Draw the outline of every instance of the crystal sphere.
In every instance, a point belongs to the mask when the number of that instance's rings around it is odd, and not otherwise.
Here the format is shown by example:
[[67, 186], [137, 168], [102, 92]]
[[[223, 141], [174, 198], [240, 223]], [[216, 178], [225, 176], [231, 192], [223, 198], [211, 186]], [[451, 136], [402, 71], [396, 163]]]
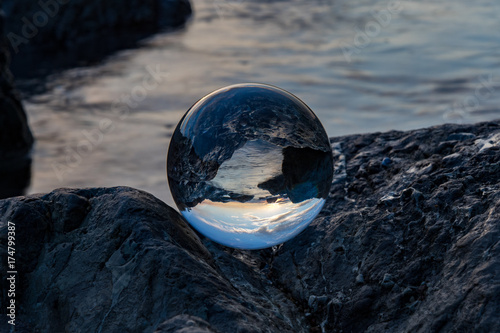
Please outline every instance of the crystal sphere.
[[202, 98], [189, 109], [176, 127], [170, 143], [167, 160], [168, 181], [173, 198], [180, 212], [191, 225], [202, 234], [216, 242], [231, 247], [245, 249], [260, 249], [283, 243], [300, 233], [319, 213], [329, 192], [333, 174], [333, 159], [328, 137], [320, 121], [306, 104], [290, 93], [274, 86], [247, 83], [228, 86], [213, 92]]

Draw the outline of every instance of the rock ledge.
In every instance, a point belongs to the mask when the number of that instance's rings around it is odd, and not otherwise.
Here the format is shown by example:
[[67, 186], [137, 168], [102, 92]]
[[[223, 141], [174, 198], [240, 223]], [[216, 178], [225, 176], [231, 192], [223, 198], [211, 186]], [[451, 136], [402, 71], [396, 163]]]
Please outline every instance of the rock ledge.
[[[177, 212], [147, 193], [127, 187], [84, 189], [60, 189], [48, 194], [0, 200], [1, 270], [6, 271], [7, 221], [16, 222], [18, 331], [63, 332], [146, 332], [500, 332], [500, 125], [499, 121], [472, 125], [447, 125], [412, 131], [355, 135], [331, 139], [336, 172], [325, 208], [318, 218], [298, 237], [276, 248], [258, 251], [242, 251], [225, 248], [195, 234]], [[1, 308], [4, 313], [9, 300], [5, 283], [1, 291]]]

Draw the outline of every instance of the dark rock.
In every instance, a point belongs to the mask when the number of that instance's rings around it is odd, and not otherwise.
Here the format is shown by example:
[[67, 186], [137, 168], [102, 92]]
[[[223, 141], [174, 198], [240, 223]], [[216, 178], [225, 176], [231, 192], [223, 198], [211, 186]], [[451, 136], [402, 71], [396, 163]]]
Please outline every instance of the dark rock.
[[18, 81], [19, 89], [27, 96], [44, 92], [47, 87], [46, 77], [63, 70], [99, 62], [119, 50], [137, 47], [141, 40], [160, 31], [182, 28], [193, 12], [188, 0], [98, 0], [93, 1], [83, 0], [43, 0], [39, 1], [23, 0], [5, 0], [0, 2], [6, 18], [5, 32], [10, 50], [15, 54], [11, 68]]
[[[500, 153], [496, 148], [500, 143], [500, 122], [492, 122], [474, 125], [447, 125], [407, 132], [393, 132], [350, 136], [332, 139], [338, 161], [345, 160], [345, 176], [332, 184], [331, 195], [320, 217], [298, 237], [284, 244], [274, 258], [271, 268], [271, 279], [283, 289], [296, 295], [298, 301], [305, 303], [307, 299], [300, 295], [326, 293], [342, 303], [334, 319], [326, 309], [307, 318], [311, 327], [320, 326], [328, 332], [412, 332], [499, 331], [500, 291], [500, 262], [498, 242], [500, 230], [500, 174], [497, 170]], [[391, 166], [374, 173], [367, 172], [370, 162], [382, 160], [386, 156], [392, 160]], [[287, 269], [289, 252], [294, 254], [295, 270]], [[369, 286], [376, 297], [368, 296], [362, 289]], [[346, 251], [342, 255], [334, 251], [340, 243]], [[487, 195], [482, 195], [480, 188], [493, 189]], [[455, 137], [454, 133], [470, 133], [464, 138]], [[299, 276], [303, 284], [295, 283]]]
[[168, 320], [160, 325], [154, 333], [215, 333], [215, 331], [211, 329], [209, 324], [205, 321], [197, 317], [186, 315], [178, 315]]
[[41, 46], [45, 49], [67, 47], [82, 43], [88, 40], [96, 40], [101, 36], [111, 33], [115, 34], [126, 31], [131, 32], [135, 30], [156, 31], [161, 28], [175, 27], [184, 24], [191, 13], [191, 7], [188, 0], [129, 0], [125, 1], [115, 0], [86, 1], [82, 0], [44, 0], [40, 1], [18, 0], [3, 0], [3, 8], [6, 18], [6, 35], [16, 53], [28, 44]]
[[[153, 332], [262, 332], [271, 331], [300, 332], [304, 326], [300, 312], [255, 266], [249, 267], [249, 258], [232, 255], [210, 244], [210, 252], [177, 212], [149, 194], [129, 188], [121, 187], [107, 189], [59, 190], [46, 194], [0, 201], [1, 231], [1, 252], [4, 259], [7, 249], [7, 221], [16, 222], [16, 267], [18, 275], [16, 299], [19, 313], [18, 321], [42, 332], [78, 331], [83, 327], [90, 332]], [[8, 301], [6, 285], [2, 284], [2, 314]], [[0, 267], [6, 273], [6, 260], [2, 260]]]
[[10, 59], [10, 54], [8, 50], [7, 42], [3, 33], [3, 18], [1, 18], [0, 27], [1, 30], [0, 35], [0, 199], [13, 196], [22, 195], [25, 189], [30, 183], [31, 167], [31, 160], [30, 153], [34, 140], [28, 125], [27, 117], [22, 105], [18, 94], [14, 87], [13, 78], [9, 69]]
[[390, 158], [386, 157], [382, 160], [381, 165], [385, 167], [389, 166], [392, 162], [392, 160]]
[[448, 136], [446, 140], [448, 141], [453, 140], [458, 140], [460, 141], [472, 139], [476, 138], [476, 135], [475, 135], [471, 133], [453, 133]]
[[329, 152], [324, 152], [308, 148], [301, 148], [287, 147], [282, 150], [284, 157], [282, 167], [282, 174], [265, 182], [258, 185], [261, 188], [269, 191], [272, 195], [285, 194], [292, 202], [296, 203], [313, 198], [325, 198], [328, 194], [332, 178], [332, 154]]
[[[50, 194], [0, 200], [2, 258], [6, 251], [6, 221], [16, 222], [18, 283], [19, 323], [42, 332], [72, 331], [85, 327], [87, 331], [191, 332], [500, 332], [500, 168], [500, 122], [490, 122], [473, 125], [447, 125], [407, 132], [394, 132], [347, 136], [332, 139], [336, 172], [324, 211], [301, 235], [275, 248], [257, 251], [241, 251], [223, 247], [196, 235], [176, 212], [146, 193], [128, 188], [58, 190]], [[447, 140], [453, 133], [472, 133], [475, 139]], [[449, 164], [444, 157], [456, 153], [463, 157]], [[3, 286], [1, 311], [5, 311], [8, 298]], [[385, 156], [393, 160], [389, 167], [380, 168], [380, 163]], [[440, 148], [441, 142], [448, 142], [445, 149]], [[3, 259], [0, 268], [7, 271]]]

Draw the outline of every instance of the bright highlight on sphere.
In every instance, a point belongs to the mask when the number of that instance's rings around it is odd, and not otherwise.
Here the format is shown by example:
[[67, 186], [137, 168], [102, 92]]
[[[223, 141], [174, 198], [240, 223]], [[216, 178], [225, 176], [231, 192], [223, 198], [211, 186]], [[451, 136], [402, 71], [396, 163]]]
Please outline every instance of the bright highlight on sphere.
[[285, 242], [300, 233], [319, 213], [329, 192], [333, 174], [333, 162], [328, 137], [320, 121], [307, 105], [290, 93], [273, 86], [247, 83], [229, 86], [208, 94], [189, 109], [175, 129], [169, 148], [167, 162], [168, 181], [173, 198], [181, 213], [196, 230], [216, 242], [231, 247], [245, 249], [258, 249], [270, 247]]

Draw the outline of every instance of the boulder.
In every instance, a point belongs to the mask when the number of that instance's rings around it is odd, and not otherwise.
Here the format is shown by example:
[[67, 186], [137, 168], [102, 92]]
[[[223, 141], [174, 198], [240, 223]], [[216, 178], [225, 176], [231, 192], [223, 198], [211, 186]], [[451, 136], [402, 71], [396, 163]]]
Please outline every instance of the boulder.
[[[196, 234], [177, 212], [149, 194], [130, 188], [59, 189], [50, 193], [0, 200], [0, 253], [6, 259], [8, 221], [15, 224], [17, 323], [28, 331], [53, 332], [71, 331], [106, 332], [492, 332], [500, 331], [500, 125], [499, 121], [470, 125], [446, 125], [411, 131], [354, 135], [330, 139], [334, 154], [335, 174], [324, 209], [308, 228], [297, 237], [277, 247], [256, 251], [245, 251], [226, 248]], [[4, 284], [1, 291], [1, 312], [5, 313], [9, 301], [8, 286]], [[2, 272], [8, 271], [7, 260], [0, 262]]]
[[[177, 212], [149, 194], [130, 188], [116, 188], [71, 190], [62, 188], [49, 194], [15, 198], [1, 202], [0, 213], [2, 217], [1, 240], [2, 259], [6, 256], [7, 221], [15, 222], [17, 284], [16, 301], [19, 306], [19, 322], [35, 330], [46, 332], [80, 331], [83, 327], [86, 332], [169, 332], [184, 328], [218, 332], [252, 331], [260, 326], [262, 332], [283, 328], [291, 332], [304, 326], [293, 302], [285, 297], [265, 279], [258, 267], [247, 268], [247, 263], [214, 245], [205, 246]], [[5, 284], [2, 293], [2, 313], [6, 308], [8, 291]], [[8, 271], [6, 260], [2, 260], [1, 269]]]

